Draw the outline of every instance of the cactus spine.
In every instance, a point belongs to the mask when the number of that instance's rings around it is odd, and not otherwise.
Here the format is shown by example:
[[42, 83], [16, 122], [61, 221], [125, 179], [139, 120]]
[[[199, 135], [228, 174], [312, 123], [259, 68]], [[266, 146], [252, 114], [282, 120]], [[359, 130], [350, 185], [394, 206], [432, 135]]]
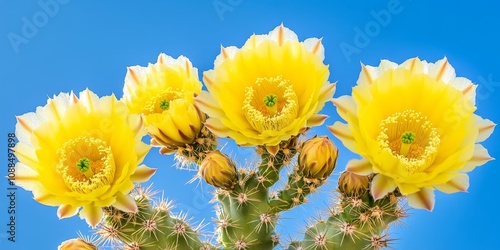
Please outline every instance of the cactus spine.
[[182, 215], [174, 216], [171, 211], [173, 207], [171, 202], [165, 200], [161, 200], [152, 205], [151, 201], [153, 194], [150, 188], [146, 188], [138, 187], [136, 191], [133, 195], [135, 199], [138, 209], [138, 213], [126, 213], [112, 207], [108, 207], [104, 209], [105, 216], [104, 220], [96, 231], [100, 238], [100, 242], [111, 243], [109, 244], [121, 243], [125, 249], [135, 250], [172, 249], [215, 249], [211, 244], [200, 241], [200, 231], [203, 225], [193, 228], [190, 224], [186, 214]]
[[[354, 182], [344, 182], [342, 176], [352, 174], [344, 172], [340, 177], [338, 193], [339, 191], [338, 204], [329, 211], [329, 215], [327, 219], [319, 220], [307, 228], [302, 241], [293, 241], [288, 248], [289, 250], [310, 249], [344, 249], [348, 250], [365, 249], [381, 249], [387, 247], [391, 241], [387, 236], [387, 230], [390, 224], [406, 216], [406, 210], [399, 205], [399, 195], [397, 192], [391, 193], [381, 199], [375, 201], [369, 191], [369, 186], [358, 180]], [[368, 185], [371, 178], [366, 177]]]
[[[133, 195], [140, 211], [134, 214], [126, 213], [112, 207], [105, 208], [105, 220], [97, 231], [102, 241], [121, 242], [129, 249], [216, 249], [259, 250], [272, 249], [280, 244], [280, 237], [275, 231], [280, 212], [286, 211], [307, 201], [307, 196], [317, 190], [327, 179], [335, 167], [338, 153], [336, 148], [327, 137], [315, 137], [303, 143], [297, 142], [299, 138], [295, 137], [274, 147], [258, 146], [256, 150], [261, 159], [255, 169], [238, 169], [235, 164], [228, 156], [213, 148], [198, 152], [195, 162], [200, 166], [198, 175], [216, 188], [214, 200], [218, 202], [216, 209], [216, 222], [217, 245], [201, 241], [200, 226], [192, 228], [185, 215], [175, 216], [171, 213], [172, 203], [165, 201], [151, 202], [153, 194], [149, 188], [138, 188]], [[331, 210], [327, 219], [319, 220], [307, 228], [302, 240], [291, 242], [287, 249], [378, 249], [386, 247], [390, 242], [386, 234], [389, 224], [405, 216], [405, 211], [398, 205], [398, 191], [375, 201], [369, 192], [372, 176], [359, 176], [346, 172], [340, 176], [338, 191], [338, 202]], [[272, 195], [269, 190], [278, 182], [283, 167], [291, 163], [295, 164], [284, 187]], [[298, 153], [297, 161], [293, 160]]]

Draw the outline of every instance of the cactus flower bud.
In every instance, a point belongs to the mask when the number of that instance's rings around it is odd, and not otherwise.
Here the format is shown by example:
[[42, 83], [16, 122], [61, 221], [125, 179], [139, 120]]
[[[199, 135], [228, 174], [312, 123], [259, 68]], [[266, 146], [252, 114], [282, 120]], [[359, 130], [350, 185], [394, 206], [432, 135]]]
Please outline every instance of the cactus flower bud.
[[59, 245], [58, 250], [96, 250], [98, 249], [95, 245], [80, 238], [76, 238], [78, 239], [72, 239], [62, 242], [60, 246]]
[[237, 171], [235, 165], [229, 158], [229, 157], [219, 151], [214, 151], [207, 154], [205, 158], [202, 162], [199, 169], [198, 175], [204, 178], [207, 183], [216, 187], [228, 190], [232, 189], [237, 181]]
[[336, 146], [325, 136], [320, 137], [315, 137], [310, 139], [303, 144], [301, 152], [299, 156], [298, 161], [299, 167], [307, 177], [316, 178], [327, 178], [331, 174], [334, 169], [336, 165], [336, 161], [338, 157], [338, 150]]
[[345, 171], [340, 176], [338, 183], [338, 188], [341, 193], [348, 196], [359, 196], [365, 193], [369, 188], [370, 179], [369, 176], [362, 176], [351, 172]]
[[169, 102], [169, 104], [164, 103], [164, 107], [168, 107], [162, 113], [152, 114], [145, 116], [146, 126], [152, 138], [152, 144], [156, 146], [165, 147], [169, 149], [168, 153], [173, 153], [178, 146], [182, 147], [195, 141], [201, 130], [206, 117], [194, 104], [193, 97], [186, 97], [186, 99], [177, 99]]

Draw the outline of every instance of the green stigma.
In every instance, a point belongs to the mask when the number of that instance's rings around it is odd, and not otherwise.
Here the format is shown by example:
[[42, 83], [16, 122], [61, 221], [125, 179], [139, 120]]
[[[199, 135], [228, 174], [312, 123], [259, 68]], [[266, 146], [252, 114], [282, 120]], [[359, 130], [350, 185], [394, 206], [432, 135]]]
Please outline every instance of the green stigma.
[[77, 165], [78, 172], [79, 171], [83, 173], [87, 172], [90, 168], [90, 161], [89, 159], [84, 157], [79, 160], [76, 165]]
[[165, 110], [169, 108], [169, 104], [170, 104], [168, 100], [162, 100], [159, 105], [159, 107], [163, 110]]
[[416, 137], [415, 133], [411, 132], [412, 131], [408, 131], [404, 133], [403, 133], [400, 138], [403, 144], [411, 144], [415, 141]]
[[77, 162], [76, 166], [79, 172], [83, 173], [88, 179], [92, 178], [92, 177], [94, 174], [91, 168], [90, 167], [90, 161], [88, 158], [84, 157]]
[[272, 107], [276, 105], [277, 101], [277, 96], [273, 94], [271, 94], [267, 95], [264, 99], [264, 104], [268, 107]]

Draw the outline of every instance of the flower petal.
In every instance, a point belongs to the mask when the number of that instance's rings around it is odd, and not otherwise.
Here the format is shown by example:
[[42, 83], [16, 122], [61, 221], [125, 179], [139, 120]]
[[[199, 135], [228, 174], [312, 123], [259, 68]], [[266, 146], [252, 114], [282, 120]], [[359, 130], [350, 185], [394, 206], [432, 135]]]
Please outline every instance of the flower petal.
[[38, 176], [40, 174], [28, 166], [20, 162], [17, 162], [15, 166], [16, 175], [14, 180], [15, 184], [29, 191], [31, 191], [37, 187], [39, 183]]
[[88, 224], [94, 228], [95, 228], [98, 223], [99, 223], [103, 216], [103, 212], [101, 208], [90, 204], [85, 206], [84, 206], [82, 210], [80, 212], [80, 218], [85, 219], [87, 223]]
[[204, 91], [201, 91], [195, 99], [196, 104], [203, 112], [208, 114], [210, 117], [217, 118], [224, 117], [224, 112], [221, 108], [219, 104], [217, 102], [208, 92]]
[[[222, 64], [225, 60], [233, 58], [235, 54], [238, 49], [236, 47], [232, 46], [228, 47], [223, 47], [221, 44], [221, 51], [219, 55], [216, 58], [214, 62], [214, 65], [218, 65]], [[208, 85], [207, 81], [206, 83], [205, 74], [204, 76], [204, 83]]]
[[422, 63], [418, 58], [419, 57], [415, 57], [407, 60], [400, 65], [410, 70], [413, 74], [423, 73], [423, 67], [424, 67]]
[[378, 79], [379, 73], [379, 72], [378, 68], [370, 66], [367, 66], [363, 64], [361, 64], [362, 69], [358, 80], [358, 85], [367, 84], [372, 84], [377, 77]]
[[282, 25], [278, 26], [268, 34], [269, 38], [277, 42], [280, 46], [287, 41], [291, 40], [292, 41], [298, 41], [298, 36], [293, 31], [281, 24]]
[[346, 170], [347, 171], [360, 175], [365, 176], [373, 173], [373, 168], [371, 162], [364, 158], [360, 160], [355, 159], [351, 160], [347, 163]]
[[435, 77], [435, 79], [439, 81], [440, 80], [446, 83], [449, 83], [452, 78], [453, 80], [456, 76], [454, 68], [450, 65], [446, 57], [443, 58], [435, 63], [428, 63], [427, 66], [428, 74], [433, 77]]
[[94, 93], [88, 89], [84, 90], [85, 91], [80, 92], [80, 96], [79, 98], [81, 103], [84, 105], [88, 112], [93, 112], [97, 110], [98, 109], [99, 101], [99, 97]]
[[371, 186], [371, 193], [374, 199], [376, 200], [380, 199], [384, 197], [389, 193], [394, 191], [397, 187], [397, 185], [392, 179], [380, 174], [378, 174], [373, 178]]
[[134, 174], [131, 175], [131, 181], [134, 182], [143, 182], [147, 181], [153, 176], [156, 171], [156, 169], [147, 167], [146, 165], [142, 165], [138, 166], [134, 173]]
[[449, 194], [459, 192], [459, 191], [466, 192], [469, 186], [469, 176], [466, 174], [460, 173], [455, 177], [451, 179], [451, 180], [444, 184], [436, 185], [434, 187], [442, 192]]
[[16, 138], [21, 142], [26, 144], [30, 144], [30, 139], [32, 134], [34, 130], [35, 129], [39, 126], [40, 122], [37, 114], [33, 112], [28, 113], [24, 114], [21, 116], [17, 116], [16, 118], [17, 120], [15, 134], [16, 134]]
[[409, 205], [414, 208], [425, 209], [429, 211], [432, 211], [434, 207], [435, 202], [434, 191], [430, 189], [426, 188], [422, 188], [419, 192], [411, 194], [407, 196], [408, 202]]
[[465, 172], [469, 172], [473, 170], [475, 167], [480, 166], [484, 164], [493, 159], [489, 154], [486, 148], [480, 144], [476, 144], [474, 150], [474, 152], [472, 156], [465, 164], [461, 171]]
[[476, 122], [479, 128], [479, 132], [476, 142], [482, 142], [486, 140], [493, 132], [496, 125], [495, 123], [488, 119], [483, 119], [482, 117], [478, 116], [476, 116]]
[[60, 205], [57, 211], [58, 218], [61, 219], [71, 217], [77, 214], [79, 209], [79, 207], [63, 204], [64, 205]]
[[229, 137], [231, 134], [236, 133], [225, 126], [223, 125], [221, 121], [213, 118], [210, 118], [206, 120], [205, 125], [209, 130], [215, 134], [220, 137]]
[[357, 107], [352, 97], [350, 96], [345, 95], [340, 97], [332, 100], [333, 103], [337, 109], [337, 111], [341, 117], [343, 119], [347, 121], [349, 115], [357, 116], [356, 115], [357, 111]]
[[309, 38], [304, 41], [305, 48], [312, 53], [318, 55], [321, 60], [324, 60], [324, 47], [322, 44], [322, 39], [314, 38]]
[[34, 200], [42, 204], [49, 206], [57, 206], [61, 205], [61, 202], [53, 195], [49, 193], [48, 192], [38, 181], [36, 185], [37, 186], [34, 186], [32, 191]]
[[328, 117], [327, 115], [316, 114], [307, 120], [307, 127], [311, 127], [318, 126], [322, 125], [324, 122]]
[[332, 99], [334, 92], [335, 94], [336, 88], [336, 83], [331, 83], [333, 84], [328, 84], [324, 85], [320, 91], [320, 94], [318, 98], [319, 104], [324, 104], [322, 103]]
[[134, 199], [128, 195], [125, 195], [121, 193], [117, 193], [116, 198], [116, 202], [112, 205], [121, 211], [135, 213], [139, 210], [138, 209]]
[[275, 156], [278, 152], [280, 148], [280, 147], [281, 146], [277, 145], [272, 146], [266, 145], [266, 150], [273, 156]]
[[329, 130], [339, 139], [340, 139], [344, 146], [353, 152], [356, 152], [356, 142], [353, 136], [353, 135], [349, 129], [348, 125], [337, 121], [333, 125], [328, 127]]
[[38, 169], [38, 161], [37, 156], [35, 150], [31, 145], [20, 142], [18, 142], [14, 148], [15, 154], [19, 161], [23, 163], [30, 168], [34, 170]]
[[473, 105], [475, 105], [475, 101], [477, 85], [473, 84], [469, 79], [462, 77], [455, 77], [457, 78], [450, 80], [449, 84], [453, 86], [457, 89], [462, 92], [465, 97], [471, 101]]

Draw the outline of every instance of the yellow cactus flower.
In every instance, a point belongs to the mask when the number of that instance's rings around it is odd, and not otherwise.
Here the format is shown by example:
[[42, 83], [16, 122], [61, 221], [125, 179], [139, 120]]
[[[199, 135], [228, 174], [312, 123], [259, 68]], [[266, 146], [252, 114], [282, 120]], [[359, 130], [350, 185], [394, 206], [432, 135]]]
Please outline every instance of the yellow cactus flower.
[[99, 249], [93, 244], [94, 243], [88, 242], [80, 238], [76, 239], [72, 239], [62, 242], [60, 246], [59, 245], [58, 250], [95, 250]]
[[204, 178], [207, 183], [216, 187], [225, 189], [229, 190], [233, 188], [236, 183], [237, 179], [237, 172], [235, 164], [231, 161], [229, 157], [217, 150], [211, 152], [207, 154], [205, 158], [202, 162], [199, 169], [198, 174], [200, 177]]
[[152, 138], [151, 145], [156, 146], [163, 147], [161, 153], [171, 153], [175, 152], [176, 147], [185, 145], [193, 142], [201, 130], [206, 115], [200, 111], [195, 105], [194, 100], [194, 95], [200, 93], [202, 85], [198, 78], [198, 71], [192, 65], [188, 58], [181, 56], [175, 59], [162, 53], [155, 64], [150, 64], [146, 67], [137, 66], [129, 67], [125, 80], [123, 99], [132, 114], [144, 114], [147, 130]]
[[282, 25], [276, 28], [267, 35], [252, 35], [241, 49], [234, 47], [222, 48], [214, 63], [214, 69], [204, 72], [204, 81], [210, 93], [204, 91], [195, 99], [200, 109], [210, 117], [205, 124], [213, 133], [221, 137], [229, 137], [235, 140], [237, 144], [247, 146], [257, 145], [276, 146], [281, 142], [301, 133], [308, 127], [321, 125], [327, 116], [317, 114], [323, 107], [325, 102], [332, 98], [336, 85], [328, 82], [329, 73], [328, 66], [323, 63], [324, 55], [324, 49], [320, 39], [310, 38], [300, 43], [295, 33]]
[[328, 177], [333, 171], [335, 167], [338, 156], [338, 149], [328, 137], [324, 136], [312, 138], [306, 141], [302, 147], [300, 154], [298, 158], [298, 164], [300, 169], [304, 172], [307, 177], [323, 179]]
[[360, 175], [376, 174], [371, 184], [371, 193], [375, 199], [379, 199], [398, 188], [401, 193], [407, 196], [410, 207], [432, 210], [434, 206], [434, 189], [447, 193], [466, 191], [469, 185], [468, 172], [492, 159], [485, 148], [479, 143], [488, 138], [493, 131], [495, 124], [475, 114], [475, 86], [469, 79], [455, 76], [455, 71], [445, 58], [434, 63], [430, 63], [413, 58], [399, 65], [383, 59], [378, 67], [363, 66], [357, 85], [353, 88], [352, 96], [343, 96], [333, 100], [339, 114], [348, 124], [337, 122], [329, 128], [333, 134], [341, 140], [346, 147], [362, 156], [363, 160], [353, 160], [348, 163], [347, 170]]
[[57, 213], [60, 219], [76, 215], [81, 207], [80, 217], [85, 219], [89, 225], [94, 226], [102, 219], [102, 207], [112, 206], [127, 212], [137, 212], [137, 207], [133, 199], [127, 195], [134, 187], [133, 182], [147, 181], [156, 171], [143, 165], [138, 166], [151, 148], [142, 142], [141, 138], [146, 134], [141, 117], [137, 115], [129, 115], [126, 106], [112, 95], [100, 98], [89, 90], [80, 92], [79, 98], [73, 94], [62, 93], [48, 100], [47, 105], [37, 108], [36, 113], [31, 112], [17, 117], [16, 134], [19, 141], [14, 149], [19, 161], [16, 165], [16, 184], [33, 193], [34, 199], [40, 203], [51, 206], [59, 206]]

